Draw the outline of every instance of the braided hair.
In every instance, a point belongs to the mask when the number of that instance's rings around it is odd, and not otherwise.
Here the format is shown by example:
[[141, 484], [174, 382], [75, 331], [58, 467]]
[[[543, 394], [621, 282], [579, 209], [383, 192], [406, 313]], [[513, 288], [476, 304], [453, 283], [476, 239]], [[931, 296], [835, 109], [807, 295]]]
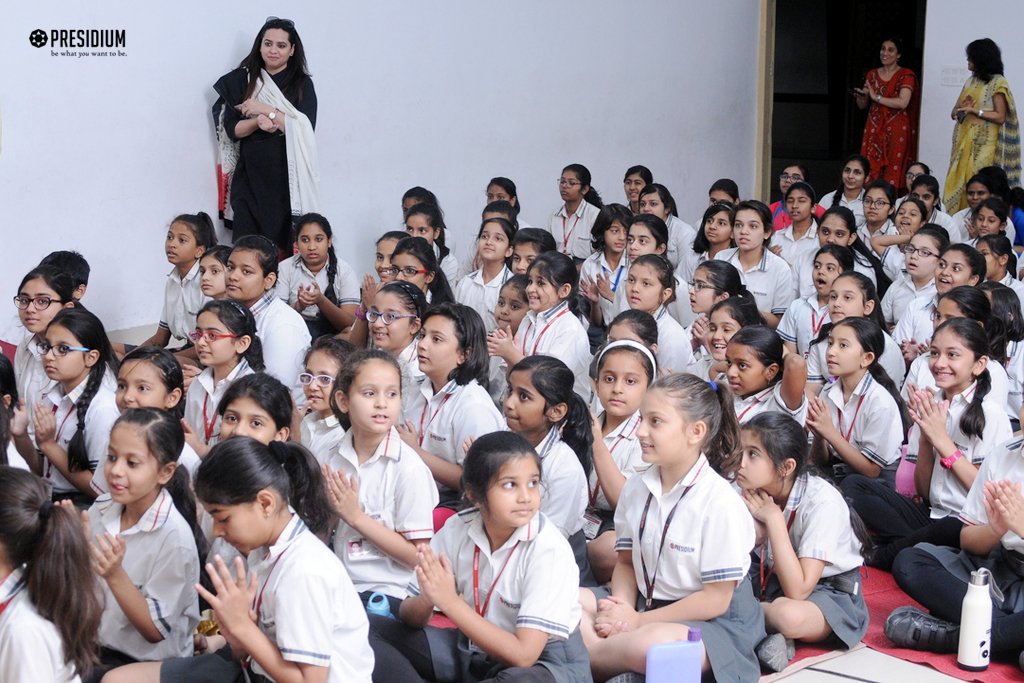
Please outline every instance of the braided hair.
[[108, 339], [102, 321], [82, 305], [63, 309], [55, 316], [49, 326], [64, 327], [82, 346], [98, 353], [99, 357], [89, 371], [82, 394], [75, 404], [77, 424], [77, 430], [68, 444], [68, 466], [72, 472], [91, 470], [85, 440], [86, 418], [91, 402], [101, 387], [105, 375], [109, 372], [116, 376], [118, 363]]
[[318, 213], [306, 213], [297, 220], [295, 231], [295, 239], [297, 243], [304, 228], [308, 225], [318, 226], [328, 239], [329, 245], [326, 251], [328, 259], [326, 267], [327, 285], [324, 291], [325, 296], [333, 305], [338, 306], [338, 299], [334, 284], [337, 276], [338, 261], [333, 244], [333, 231], [327, 218]]

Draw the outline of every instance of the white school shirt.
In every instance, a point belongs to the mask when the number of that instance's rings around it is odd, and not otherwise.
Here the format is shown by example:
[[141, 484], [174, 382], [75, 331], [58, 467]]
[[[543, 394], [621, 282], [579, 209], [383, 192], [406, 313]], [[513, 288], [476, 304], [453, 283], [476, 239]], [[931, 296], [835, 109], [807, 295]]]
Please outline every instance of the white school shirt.
[[[113, 376], [108, 372], [102, 380], [87, 409], [84, 422], [85, 430], [84, 443], [90, 466], [94, 468], [91, 487], [97, 495], [108, 492], [102, 463], [107, 459], [110, 431], [120, 414], [116, 404]], [[53, 408], [56, 425], [55, 442], [66, 452], [70, 442], [78, 430], [76, 404], [84, 392], [88, 379], [85, 379], [66, 396], [58, 383], [44, 398]], [[53, 484], [53, 492], [58, 494], [78, 492], [78, 488], [71, 484], [44, 456], [43, 461], [43, 477]]]
[[55, 625], [39, 614], [29, 596], [24, 575], [24, 567], [18, 567], [0, 582], [0, 605], [4, 609], [0, 614], [0, 679], [6, 683], [80, 683], [80, 678], [73, 664], [66, 662], [62, 638]]
[[817, 338], [823, 325], [829, 323], [828, 303], [820, 307], [818, 303], [817, 294], [813, 294], [807, 297], [795, 300], [782, 317], [776, 330], [777, 335], [784, 341], [795, 344], [799, 353], [806, 359], [808, 355], [811, 342]]
[[[896, 386], [900, 386], [904, 380], [906, 372], [906, 365], [900, 348], [889, 334], [883, 331], [885, 346], [879, 362]], [[828, 371], [826, 358], [828, 342], [827, 338], [816, 344], [812, 344], [808, 351], [807, 363], [808, 382], [830, 383], [834, 379]]]
[[782, 386], [781, 381], [746, 397], [741, 397], [734, 394], [734, 405], [735, 413], [740, 424], [745, 424], [759, 414], [773, 412], [786, 414], [802, 425], [806, 422], [808, 403], [806, 396], [801, 395], [801, 402], [797, 409], [790, 409], [786, 404], [781, 394]]
[[[403, 414], [403, 420], [413, 423], [421, 448], [451, 463], [461, 466], [465, 458], [464, 444], [467, 438], [475, 439], [485, 434], [506, 429], [504, 420], [485, 389], [475, 379], [462, 386], [451, 380], [434, 393], [430, 379], [424, 376], [408, 408]], [[439, 484], [443, 491], [448, 489]]]
[[[278, 275], [275, 291], [275, 295], [291, 307], [298, 301], [298, 287], [308, 288], [315, 281], [321, 292], [327, 292], [329, 287], [326, 264], [314, 275], [305, 264], [300, 255], [296, 254], [279, 262]], [[359, 283], [352, 266], [338, 258], [333, 287], [337, 306], [358, 305], [361, 299]], [[323, 316], [316, 304], [305, 308], [301, 313], [302, 317], [308, 320], [314, 320]]]
[[[293, 515], [273, 546], [254, 549], [247, 558], [248, 571], [258, 576], [257, 590], [253, 605], [259, 628], [279, 650], [284, 660], [295, 663], [329, 668], [327, 683], [370, 683], [375, 658], [368, 642], [368, 620], [361, 602], [344, 567], [331, 550], [310, 531], [297, 515]], [[267, 672], [254, 659], [250, 668], [260, 675], [267, 676]]]
[[792, 224], [782, 230], [774, 232], [771, 239], [771, 245], [781, 247], [781, 257], [792, 266], [809, 253], [813, 262], [813, 256], [820, 248], [816, 224], [813, 220], [811, 225], [802, 237], [795, 239], [793, 235], [794, 231]]
[[513, 340], [515, 345], [525, 356], [536, 355], [548, 355], [558, 358], [564, 362], [575, 376], [574, 391], [586, 400], [591, 394], [589, 371], [591, 359], [589, 340], [585, 329], [579, 319], [569, 311], [567, 303], [563, 301], [548, 310], [538, 313], [532, 310], [528, 311]]
[[[360, 508], [373, 519], [411, 541], [431, 538], [433, 534], [433, 509], [438, 504], [439, 496], [430, 471], [419, 455], [403, 442], [396, 428], [392, 426], [369, 460], [361, 464], [354, 448], [351, 430], [343, 436], [327, 463], [331, 469], [358, 480], [358, 496]], [[407, 596], [406, 589], [414, 570], [382, 552], [340, 518], [334, 539], [334, 551], [344, 565], [357, 592], [378, 591], [402, 600]]]
[[560, 252], [576, 259], [585, 259], [592, 254], [591, 232], [594, 222], [601, 209], [582, 199], [574, 214], [569, 215], [564, 204], [554, 212], [549, 220], [548, 229], [555, 239], [556, 249]]
[[930, 298], [936, 296], [936, 290], [934, 278], [929, 278], [926, 284], [919, 289], [915, 286], [911, 277], [904, 272], [898, 277], [893, 279], [892, 285], [887, 290], [881, 301], [881, 308], [884, 319], [888, 325], [894, 325], [905, 316], [908, 308], [913, 300], [919, 297]]
[[[1019, 438], [1000, 445], [982, 463], [977, 476], [968, 493], [959, 515], [960, 520], [969, 525], [976, 526], [988, 524], [988, 517], [984, 502], [984, 486], [986, 482], [1006, 480], [1017, 483], [1024, 481], [1024, 452], [1022, 448], [1024, 440]], [[1024, 552], [1024, 538], [1012, 531], [1008, 531], [999, 539], [1004, 548], [1018, 552]]]
[[[755, 542], [755, 531], [752, 517], [734, 487], [713, 470], [702, 453], [687, 474], [666, 493], [662, 493], [661, 468], [655, 465], [627, 480], [622, 490], [615, 513], [616, 551], [630, 550], [639, 594], [646, 598], [676, 601], [702, 589], [704, 584], [727, 581], [741, 582], [746, 576], [750, 565], [750, 554]], [[644, 574], [644, 566], [655, 581], [653, 593], [648, 595]], [[674, 508], [675, 514], [668, 518]]]
[[[801, 256], [792, 268], [793, 283], [792, 285], [796, 294], [795, 298], [803, 298], [817, 294], [813, 282], [813, 262], [817, 250]], [[869, 278], [877, 287], [876, 273], [870, 263], [860, 253], [854, 252], [854, 270]]]
[[176, 268], [172, 269], [166, 279], [164, 295], [164, 304], [159, 324], [159, 328], [168, 330], [174, 338], [185, 340], [188, 334], [196, 329], [197, 315], [202, 306], [210, 299], [203, 294], [201, 289], [198, 259], [183, 278], [178, 277]]
[[310, 452], [321, 466], [327, 463], [336, 450], [346, 431], [340, 424], [336, 416], [332, 414], [322, 418], [317, 412], [312, 412], [305, 415], [300, 423], [300, 441]]
[[1021, 408], [1024, 403], [1024, 343], [1010, 341], [1007, 347], [1007, 357], [1005, 368], [1008, 380], [1008, 396], [1006, 404], [1006, 410], [1010, 418], [1019, 420]]
[[7, 462], [8, 466], [18, 469], [22, 469], [28, 471], [31, 469], [23, 457], [18, 451], [12, 439], [6, 446]]
[[609, 325], [616, 314], [614, 303], [614, 296], [620, 289], [624, 290], [630, 264], [627, 256], [624, 252], [620, 257], [618, 268], [613, 269], [608, 262], [603, 251], [599, 251], [586, 258], [580, 269], [580, 280], [588, 279], [595, 282], [598, 275], [603, 275], [607, 277], [613, 294], [613, 300], [610, 301], [598, 295], [598, 304], [601, 309], [605, 325]]
[[883, 236], [894, 236], [899, 235], [899, 230], [891, 220], [887, 219], [878, 230], [873, 233], [870, 232], [866, 222], [862, 225], [858, 225], [858, 235], [860, 240], [866, 247], [871, 248], [871, 241], [874, 237]]
[[57, 385], [57, 381], [51, 379], [44, 373], [43, 354], [39, 351], [34, 334], [28, 334], [18, 345], [13, 362], [19, 399], [24, 402], [30, 418], [28, 422], [28, 435], [35, 443], [35, 430], [34, 421], [31, 417], [33, 407], [42, 401], [45, 396]]
[[794, 289], [792, 269], [785, 260], [764, 248], [760, 262], [748, 271], [744, 270], [739, 258], [739, 248], [731, 248], [718, 253], [715, 259], [730, 262], [739, 271], [742, 281], [755, 299], [759, 309], [777, 315], [782, 315], [797, 296]]
[[257, 328], [257, 334], [261, 341], [266, 372], [280, 381], [290, 389], [294, 402], [299, 403], [305, 398], [297, 376], [304, 371], [304, 356], [310, 344], [310, 334], [303, 318], [299, 313], [275, 296], [274, 291], [269, 291], [251, 307]]
[[508, 279], [512, 276], [512, 272], [504, 265], [501, 270], [491, 281], [484, 282], [482, 269], [473, 272], [460, 280], [455, 288], [454, 296], [456, 301], [477, 311], [484, 323], [487, 334], [498, 326], [494, 314], [501, 288]]
[[837, 191], [841, 194], [840, 198], [839, 205], [851, 210], [855, 216], [857, 229], [859, 228], [867, 221], [864, 214], [863, 201], [866, 191], [862, 189], [857, 197], [851, 201], [847, 199], [842, 189], [827, 193], [819, 200], [818, 204], [823, 210], [827, 210], [833, 206], [833, 201]]
[[577, 455], [561, 438], [558, 427], [553, 427], [535, 449], [541, 461], [541, 510], [549, 521], [553, 523], [567, 539], [582, 529], [585, 521], [583, 516], [587, 507], [587, 477]]
[[668, 236], [667, 249], [665, 255], [674, 268], [678, 267], [685, 255], [693, 252], [693, 245], [696, 235], [696, 231], [692, 226], [676, 216], [670, 215], [665, 222], [668, 228]]
[[[982, 407], [985, 419], [985, 426], [981, 437], [966, 436], [960, 427], [960, 420], [971, 403], [977, 386], [975, 381], [963, 392], [950, 398], [945, 431], [966, 459], [978, 467], [985, 458], [1012, 438], [1009, 421], [1003, 406], [991, 399], [991, 393], [982, 400]], [[929, 488], [930, 518], [937, 519], [958, 514], [963, 506], [968, 490], [950, 470], [941, 466], [941, 457], [933, 448], [934, 459]], [[907, 460], [916, 463], [919, 449], [920, 430], [916, 425], [911, 429], [914, 443], [908, 443]], [[937, 403], [944, 400], [943, 391], [937, 389], [933, 391]]]
[[[446, 555], [453, 570], [457, 593], [489, 621], [510, 634], [522, 627], [547, 633], [549, 641], [565, 640], [579, 628], [581, 613], [578, 592], [578, 570], [571, 547], [555, 526], [541, 511], [516, 530], [504, 544], [493, 552], [478, 509], [470, 508], [450, 518], [430, 543], [435, 556]], [[421, 594], [415, 574], [407, 590], [414, 596]], [[470, 641], [470, 647], [479, 652], [479, 648]]]
[[453, 290], [459, 282], [463, 272], [454, 251], [449, 246], [449, 253], [442, 259], [440, 256], [440, 249], [436, 242], [432, 244], [435, 257], [438, 262], [438, 267], [444, 274], [450, 286]]
[[190, 657], [194, 651], [192, 633], [199, 621], [198, 597], [194, 585], [199, 582], [200, 573], [198, 553], [191, 528], [176, 508], [169, 492], [162, 487], [155, 500], [134, 526], [121, 531], [121, 520], [124, 506], [111, 500], [109, 494], [101, 495], [90, 508], [88, 513], [92, 535], [108, 533], [122, 538], [126, 547], [121, 567], [145, 599], [150, 619], [163, 638], [159, 643], [149, 643], [129, 621], [104, 579], [97, 579], [104, 597], [104, 606], [99, 632], [99, 641], [103, 646], [115, 649], [139, 660], [160, 660], [172, 657]]
[[[832, 420], [846, 440], [861, 452], [863, 456], [884, 470], [895, 469], [901, 455], [901, 448], [904, 438], [903, 428], [897, 404], [885, 388], [873, 379], [870, 373], [866, 372], [851, 394], [849, 401], [844, 401], [842, 381], [837, 381], [823, 388], [820, 396], [827, 406]], [[851, 471], [849, 467], [832, 453], [832, 463]]]
[[[696, 253], [692, 250], [683, 254], [675, 271], [677, 280], [681, 282], [688, 287], [690, 282], [692, 282], [696, 269], [703, 263], [709, 259], [707, 252]], [[677, 298], [681, 293], [677, 292]]]
[[[850, 510], [841, 492], [824, 478], [803, 473], [796, 480], [787, 500], [783, 515], [788, 523], [790, 540], [798, 558], [811, 558], [825, 563], [821, 578], [826, 579], [860, 567], [864, 563], [860, 551], [860, 543], [855, 534], [850, 521]], [[771, 541], [766, 538], [761, 555], [766, 567], [774, 567], [774, 554]]]
[[416, 395], [419, 391], [419, 387], [425, 376], [419, 367], [418, 358], [418, 342], [415, 337], [412, 342], [396, 356], [401, 371], [402, 385], [402, 404], [403, 414], [405, 414], [409, 406], [414, 400]]
[[[636, 434], [641, 420], [639, 410], [602, 438], [621, 474], [628, 479], [638, 471], [645, 469], [647, 465], [642, 460], [642, 451], [639, 440]], [[597, 477], [596, 468], [592, 468], [588, 483], [588, 499], [589, 507], [610, 512], [613, 509], [600, 486]], [[603, 423], [605, 417], [603, 413], [597, 418]]]
[[908, 304], [904, 314], [897, 322], [892, 335], [897, 344], [912, 340], [920, 344], [928, 344], [934, 332], [934, 322], [932, 317], [937, 309], [938, 290], [932, 290], [931, 294], [926, 290]]
[[211, 445], [217, 442], [220, 430], [221, 417], [216, 409], [228, 388], [238, 379], [255, 373], [243, 357], [225, 378], [215, 383], [213, 377], [213, 368], [207, 368], [194, 378], [186, 394], [184, 413], [184, 419], [201, 443]]
[[659, 370], [664, 369], [666, 374], [674, 372], [684, 372], [693, 364], [693, 353], [690, 338], [683, 327], [669, 314], [665, 306], [661, 306], [654, 314], [658, 329], [658, 340], [657, 363]]
[[906, 260], [904, 255], [900, 249], [900, 245], [892, 245], [885, 248], [879, 259], [881, 263], [883, 272], [890, 280], [894, 282], [903, 276], [906, 271]]

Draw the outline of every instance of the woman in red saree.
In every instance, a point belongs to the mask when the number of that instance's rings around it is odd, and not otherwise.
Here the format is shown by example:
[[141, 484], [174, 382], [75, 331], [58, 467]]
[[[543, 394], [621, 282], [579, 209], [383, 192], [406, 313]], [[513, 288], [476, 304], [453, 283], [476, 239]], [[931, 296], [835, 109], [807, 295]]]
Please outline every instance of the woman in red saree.
[[916, 155], [917, 132], [917, 114], [916, 110], [917, 78], [912, 70], [898, 66], [902, 48], [898, 38], [887, 38], [882, 43], [880, 50], [881, 66], [868, 72], [863, 87], [853, 89], [857, 106], [862, 109], [870, 107], [864, 131], [861, 152], [870, 162], [876, 178], [887, 180], [896, 187], [900, 187], [909, 161]]

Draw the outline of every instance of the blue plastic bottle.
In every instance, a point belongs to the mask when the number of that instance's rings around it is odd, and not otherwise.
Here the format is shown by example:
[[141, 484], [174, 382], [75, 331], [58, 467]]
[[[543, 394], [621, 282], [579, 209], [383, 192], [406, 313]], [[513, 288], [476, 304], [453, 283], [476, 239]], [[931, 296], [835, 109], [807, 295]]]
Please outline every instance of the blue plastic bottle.
[[366, 608], [367, 613], [390, 618], [393, 618], [387, 596], [379, 592], [373, 592], [368, 600]]
[[687, 640], [654, 645], [648, 650], [646, 662], [646, 683], [701, 683], [701, 666], [703, 659], [702, 631], [698, 628], [689, 628]]

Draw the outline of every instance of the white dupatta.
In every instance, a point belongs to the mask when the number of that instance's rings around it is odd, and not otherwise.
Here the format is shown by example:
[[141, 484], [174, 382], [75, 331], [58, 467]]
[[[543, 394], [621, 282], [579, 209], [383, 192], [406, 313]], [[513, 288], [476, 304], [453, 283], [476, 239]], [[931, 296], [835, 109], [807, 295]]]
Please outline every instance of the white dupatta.
[[319, 211], [319, 177], [317, 151], [313, 127], [307, 116], [292, 105], [265, 70], [261, 70], [261, 75], [256, 88], [255, 99], [273, 107], [288, 117], [285, 134], [291, 211], [293, 216], [299, 216], [306, 213]]

